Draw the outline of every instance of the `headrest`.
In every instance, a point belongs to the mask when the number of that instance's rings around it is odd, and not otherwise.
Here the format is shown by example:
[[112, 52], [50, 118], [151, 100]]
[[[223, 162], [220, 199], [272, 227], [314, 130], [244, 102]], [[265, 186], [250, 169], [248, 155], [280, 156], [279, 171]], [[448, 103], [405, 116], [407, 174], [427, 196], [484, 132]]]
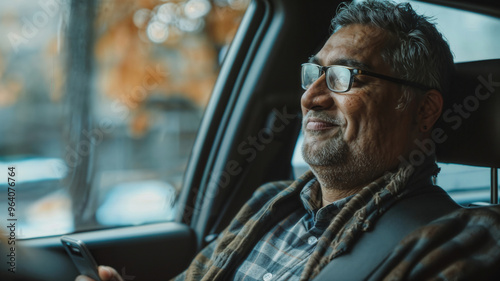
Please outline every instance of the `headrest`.
[[[500, 59], [470, 62], [456, 64], [456, 73], [453, 78], [450, 94], [445, 103], [441, 119], [436, 125], [434, 130], [442, 129], [442, 136], [434, 139], [437, 145], [436, 153], [439, 162], [464, 164], [477, 166], [494, 167], [500, 167]], [[437, 137], [440, 131], [435, 131]]]

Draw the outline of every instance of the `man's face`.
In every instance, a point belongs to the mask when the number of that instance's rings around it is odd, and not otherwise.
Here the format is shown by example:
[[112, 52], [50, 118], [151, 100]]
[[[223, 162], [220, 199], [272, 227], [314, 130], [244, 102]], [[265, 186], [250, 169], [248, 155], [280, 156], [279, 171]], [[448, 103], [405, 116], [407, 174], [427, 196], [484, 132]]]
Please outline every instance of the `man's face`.
[[[323, 74], [303, 95], [301, 101], [303, 116], [303, 128], [304, 136], [303, 157], [313, 170], [328, 167], [340, 177], [348, 177], [344, 181], [357, 181], [361, 184], [397, 166], [399, 156], [404, 156], [409, 153], [417, 133], [415, 124], [416, 102], [411, 103], [405, 110], [397, 109], [402, 93], [400, 85], [374, 77], [363, 75], [356, 75], [351, 89], [345, 93], [334, 93], [329, 90]], [[333, 34], [316, 56], [312, 59], [314, 63], [325, 66], [332, 65], [350, 66], [386, 75], [398, 77], [397, 73], [392, 73], [391, 67], [383, 61], [381, 53], [388, 39], [386, 32], [376, 27], [355, 24], [344, 27]]]

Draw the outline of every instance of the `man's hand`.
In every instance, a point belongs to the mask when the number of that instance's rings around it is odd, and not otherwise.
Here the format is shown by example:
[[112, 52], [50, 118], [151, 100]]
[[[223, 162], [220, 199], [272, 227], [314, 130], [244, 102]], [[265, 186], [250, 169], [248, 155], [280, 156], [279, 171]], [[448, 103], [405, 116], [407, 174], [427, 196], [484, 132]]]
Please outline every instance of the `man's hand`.
[[[102, 281], [123, 281], [123, 280], [116, 270], [111, 267], [105, 266], [99, 266], [98, 270], [99, 276], [100, 277]], [[84, 275], [80, 275], [76, 277], [75, 281], [96, 281]]]

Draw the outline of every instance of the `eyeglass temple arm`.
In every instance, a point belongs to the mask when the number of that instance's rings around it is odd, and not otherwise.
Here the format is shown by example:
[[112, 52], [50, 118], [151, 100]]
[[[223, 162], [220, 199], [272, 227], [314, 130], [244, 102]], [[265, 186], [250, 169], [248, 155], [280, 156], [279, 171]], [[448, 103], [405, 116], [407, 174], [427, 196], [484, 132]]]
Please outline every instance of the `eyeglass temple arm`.
[[431, 87], [418, 83], [405, 80], [380, 74], [364, 70], [359, 70], [358, 69], [357, 74], [362, 74], [371, 76], [375, 77], [389, 81], [405, 85], [410, 86], [426, 91], [432, 89]]

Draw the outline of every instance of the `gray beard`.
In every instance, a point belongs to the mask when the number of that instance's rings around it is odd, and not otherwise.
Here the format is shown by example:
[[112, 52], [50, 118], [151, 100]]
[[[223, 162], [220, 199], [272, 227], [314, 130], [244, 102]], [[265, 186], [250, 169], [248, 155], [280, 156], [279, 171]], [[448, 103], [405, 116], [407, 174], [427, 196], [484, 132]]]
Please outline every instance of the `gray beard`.
[[305, 162], [312, 166], [334, 166], [346, 164], [348, 159], [349, 153], [349, 148], [347, 144], [343, 139], [342, 134], [340, 129], [339, 131], [333, 138], [329, 139], [326, 143], [319, 147], [315, 149], [313, 148], [314, 144], [304, 142], [302, 146], [302, 155]]
[[367, 183], [377, 177], [376, 172], [380, 163], [365, 153], [352, 151], [343, 138], [342, 129], [336, 135], [321, 145], [314, 147], [315, 143], [307, 143], [305, 140], [302, 149], [302, 155], [305, 162], [309, 164], [313, 172], [318, 179], [322, 187], [326, 188], [343, 189], [348, 189], [356, 187], [361, 184]]

